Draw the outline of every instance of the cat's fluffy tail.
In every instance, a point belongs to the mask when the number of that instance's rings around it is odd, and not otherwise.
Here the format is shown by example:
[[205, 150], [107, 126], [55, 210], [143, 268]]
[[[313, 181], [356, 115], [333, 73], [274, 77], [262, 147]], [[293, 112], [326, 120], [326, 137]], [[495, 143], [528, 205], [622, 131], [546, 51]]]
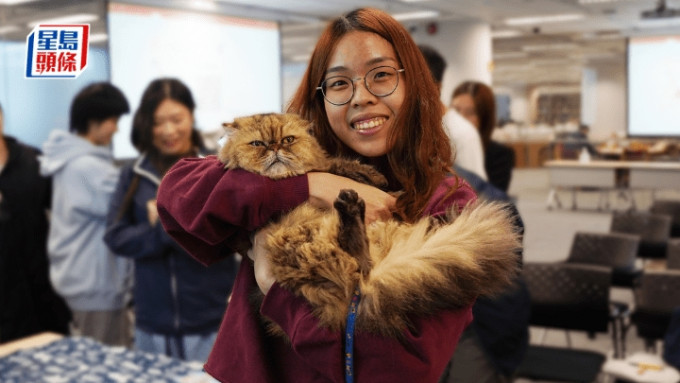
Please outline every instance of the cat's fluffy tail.
[[454, 213], [448, 214], [452, 222], [433, 228], [430, 221], [425, 219], [411, 226], [391, 226], [373, 227], [368, 230], [382, 230], [393, 231], [395, 235], [379, 236], [383, 238], [395, 238], [390, 244], [378, 244], [371, 251], [375, 266], [367, 278], [360, 283], [362, 298], [360, 304], [357, 325], [367, 330], [397, 337], [408, 325], [408, 315], [428, 315], [439, 310], [463, 307], [472, 303], [476, 297], [498, 294], [510, 285], [519, 270], [519, 252], [521, 248], [521, 237], [512, 224], [513, 220], [506, 206], [497, 202], [485, 202], [467, 206], [456, 218]]

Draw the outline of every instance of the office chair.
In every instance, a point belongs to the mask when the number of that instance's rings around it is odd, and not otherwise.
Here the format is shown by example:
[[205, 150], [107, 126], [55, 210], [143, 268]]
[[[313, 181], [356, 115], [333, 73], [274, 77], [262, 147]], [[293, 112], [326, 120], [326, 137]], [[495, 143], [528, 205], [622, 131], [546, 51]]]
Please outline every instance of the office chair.
[[572, 263], [598, 265], [612, 268], [612, 285], [615, 286], [632, 288], [634, 281], [640, 274], [641, 270], [636, 267], [635, 262], [641, 236], [632, 234], [616, 233], [577, 232], [574, 237], [568, 258], [565, 262]]
[[668, 241], [667, 252], [667, 269], [680, 269], [680, 238], [675, 238], [677, 239], [672, 239]]
[[650, 213], [662, 214], [666, 214], [672, 216], [671, 232], [670, 236], [674, 238], [680, 238], [680, 200], [661, 199], [654, 201], [650, 209]]
[[656, 342], [664, 338], [674, 309], [680, 307], [680, 270], [646, 270], [641, 276], [639, 284], [635, 290], [635, 302], [636, 306], [631, 318], [632, 323], [636, 326], [638, 336], [644, 339], [647, 349], [652, 352], [656, 352]]
[[[609, 293], [611, 281], [611, 268], [601, 266], [558, 262], [559, 263], [525, 263], [522, 272], [531, 296], [531, 310], [530, 325], [549, 328], [583, 331], [590, 333], [606, 333], [610, 319]], [[556, 347], [531, 344], [527, 354], [517, 373], [517, 377], [534, 380], [589, 383], [596, 379], [606, 358], [603, 353], [572, 348], [568, 337], [568, 347]]]
[[666, 258], [666, 251], [667, 243], [670, 238], [672, 218], [670, 215], [645, 212], [626, 211], [628, 212], [613, 212], [612, 217], [610, 231], [615, 232], [639, 235], [640, 239], [637, 256], [644, 259], [662, 259]]

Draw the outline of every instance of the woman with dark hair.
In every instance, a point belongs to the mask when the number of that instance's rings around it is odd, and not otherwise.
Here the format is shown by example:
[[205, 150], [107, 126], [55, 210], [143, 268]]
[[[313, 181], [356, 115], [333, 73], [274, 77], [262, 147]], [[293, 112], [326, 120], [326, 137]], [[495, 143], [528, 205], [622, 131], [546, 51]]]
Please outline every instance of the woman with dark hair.
[[[430, 70], [408, 31], [384, 11], [364, 8], [353, 11], [330, 22], [318, 41], [300, 85], [287, 110], [313, 122], [315, 135], [325, 150], [333, 156], [346, 156], [374, 166], [387, 177], [389, 184], [385, 191], [329, 173], [315, 172], [278, 180], [274, 180], [238, 169], [227, 169], [215, 158], [182, 160], [172, 168], [159, 188], [158, 203], [160, 217], [168, 232], [196, 258], [207, 264], [222, 259], [228, 252], [230, 242], [244, 231], [254, 233], [272, 219], [306, 201], [320, 208], [331, 208], [341, 189], [354, 189], [365, 202], [365, 221], [369, 223], [397, 215], [410, 222], [429, 216], [438, 216], [452, 206], [462, 207], [475, 200], [474, 192], [464, 180], [450, 175], [451, 151], [448, 138], [442, 127], [443, 106], [436, 85], [430, 76], [422, 76]], [[205, 367], [206, 371], [222, 382], [339, 382], [355, 380], [361, 382], [436, 382], [454, 350], [462, 331], [472, 320], [470, 306], [436, 312], [431, 315], [413, 315], [412, 325], [404, 329], [400, 340], [358, 330], [353, 337], [352, 368], [345, 369], [344, 333], [320, 327], [308, 301], [283, 287], [272, 278], [267, 258], [256, 246], [252, 251], [253, 263], [247, 258], [242, 262], [228, 309], [216, 343]], [[289, 341], [266, 333], [258, 319], [262, 314], [277, 324], [288, 335]], [[261, 305], [253, 306], [247, 297], [257, 288], [266, 295]], [[262, 239], [260, 231], [255, 237], [255, 243]], [[399, 192], [395, 198], [388, 192]]]
[[453, 91], [451, 106], [472, 123], [479, 130], [484, 151], [484, 166], [490, 183], [507, 193], [510, 183], [513, 169], [515, 165], [515, 152], [510, 148], [491, 139], [496, 123], [496, 112], [495, 97], [491, 88], [483, 83], [475, 81], [465, 81], [457, 86]]
[[211, 268], [206, 268], [194, 260], [167, 234], [158, 220], [156, 205], [156, 193], [161, 180], [169, 168], [180, 158], [199, 156], [202, 145], [198, 131], [194, 128], [194, 114], [195, 104], [190, 90], [177, 79], [163, 78], [152, 81], [143, 94], [139, 107], [134, 116], [131, 138], [133, 145], [141, 154], [131, 165], [124, 167], [109, 210], [105, 240], [110, 249], [117, 254], [134, 260], [135, 347], [139, 350], [166, 354], [181, 359], [205, 361], [212, 346], [232, 287], [236, 269], [235, 257], [228, 257]]

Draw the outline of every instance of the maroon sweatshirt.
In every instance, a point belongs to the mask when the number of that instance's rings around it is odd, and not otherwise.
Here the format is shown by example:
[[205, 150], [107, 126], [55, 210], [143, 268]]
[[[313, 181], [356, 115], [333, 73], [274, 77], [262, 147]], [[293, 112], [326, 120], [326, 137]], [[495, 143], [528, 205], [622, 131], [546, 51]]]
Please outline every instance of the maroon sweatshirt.
[[[344, 382], [343, 333], [320, 328], [307, 301], [274, 284], [266, 296], [260, 309], [261, 313], [274, 320], [290, 337], [291, 343], [266, 335], [259, 326], [257, 313], [248, 300], [248, 293], [257, 288], [252, 263], [247, 257], [241, 264], [228, 307], [215, 344], [205, 367], [206, 371], [221, 382], [239, 383], [288, 382], [293, 383]], [[232, 253], [228, 245], [233, 236], [257, 229], [279, 214], [295, 207], [309, 198], [306, 175], [276, 181], [238, 169], [225, 171], [215, 156], [202, 159], [184, 159], [177, 163], [165, 176], [159, 188], [157, 201], [160, 218], [167, 232], [198, 260], [207, 265]], [[354, 348], [355, 382], [436, 382], [450, 359], [462, 332], [472, 319], [471, 308], [442, 312], [435, 316], [413, 318], [415, 330], [405, 332], [406, 346], [393, 339], [361, 332], [355, 333]], [[454, 203], [461, 207], [477, 198], [470, 186], [461, 179], [457, 191], [442, 201], [455, 178], [448, 178], [436, 191], [426, 207], [426, 214], [437, 215]]]

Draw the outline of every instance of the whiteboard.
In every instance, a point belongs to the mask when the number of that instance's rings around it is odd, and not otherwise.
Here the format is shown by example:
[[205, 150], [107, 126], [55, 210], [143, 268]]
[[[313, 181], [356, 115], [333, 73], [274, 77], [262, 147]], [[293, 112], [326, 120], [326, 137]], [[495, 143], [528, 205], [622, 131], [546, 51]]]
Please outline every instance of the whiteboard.
[[111, 82], [122, 90], [130, 102], [131, 113], [121, 117], [113, 142], [114, 155], [117, 159], [135, 157], [137, 153], [130, 141], [132, 117], [139, 104], [143, 91], [152, 80], [161, 77], [176, 77], [186, 84], [192, 92], [196, 105], [195, 116], [197, 129], [208, 132], [219, 130], [222, 122], [232, 120], [236, 117], [255, 113], [280, 112], [282, 107], [280, 32], [276, 23], [186, 11], [124, 4], [112, 2], [109, 6], [108, 18]]
[[628, 40], [628, 135], [642, 137], [680, 137], [680, 36], [655, 36], [651, 37], [633, 37]]

